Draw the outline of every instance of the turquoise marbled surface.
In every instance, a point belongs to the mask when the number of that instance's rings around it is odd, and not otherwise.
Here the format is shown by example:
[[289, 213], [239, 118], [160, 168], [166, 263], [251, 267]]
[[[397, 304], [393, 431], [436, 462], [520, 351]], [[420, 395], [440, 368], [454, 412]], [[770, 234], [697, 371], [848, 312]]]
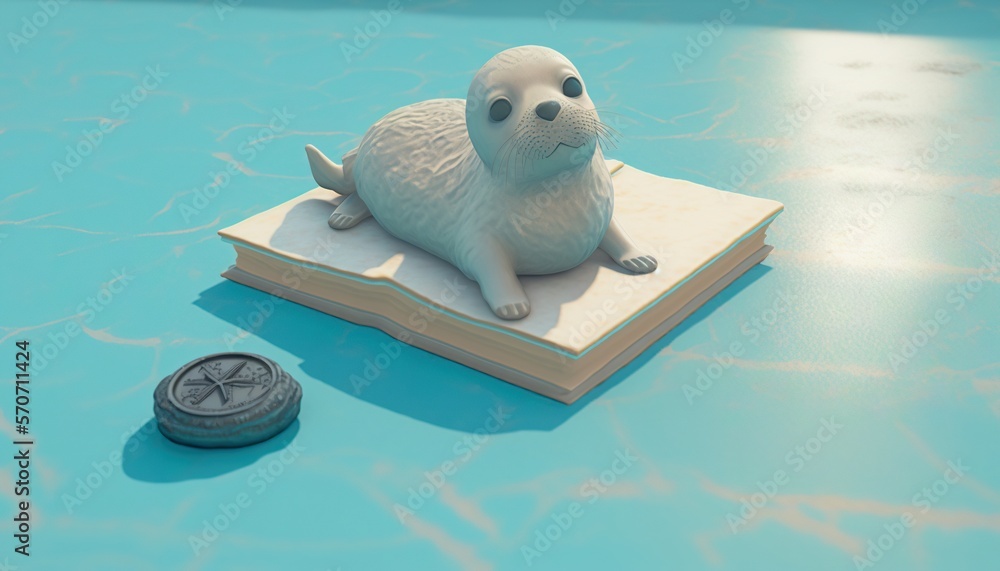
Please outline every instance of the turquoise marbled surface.
[[[403, 2], [387, 21], [383, 1], [329, 8], [312, 1], [221, 3], [71, 0], [63, 5], [10, 0], [0, 4], [5, 40], [0, 64], [0, 259], [3, 270], [3, 432], [14, 439], [13, 343], [26, 338], [33, 345], [31, 558], [13, 553], [14, 471], [8, 458], [0, 475], [4, 519], [1, 561], [21, 569], [601, 569], [997, 569], [1000, 564], [1000, 269], [1000, 135], [1000, 8], [986, 1], [866, 2], [597, 2]], [[549, 45], [570, 56], [623, 139], [610, 156], [647, 171], [783, 201], [787, 208], [769, 232], [774, 254], [581, 402], [566, 407], [414, 348], [395, 346], [387, 335], [287, 303], [269, 307], [266, 295], [219, 278], [234, 256], [215, 231], [312, 187], [302, 146], [313, 142], [334, 157], [352, 147], [370, 124], [397, 106], [428, 98], [463, 95], [474, 71], [497, 50], [525, 42]], [[300, 421], [276, 440], [241, 451], [201, 451], [170, 444], [150, 424], [154, 384], [189, 359], [231, 347], [273, 356], [303, 384]], [[374, 378], [358, 391], [350, 379]]]

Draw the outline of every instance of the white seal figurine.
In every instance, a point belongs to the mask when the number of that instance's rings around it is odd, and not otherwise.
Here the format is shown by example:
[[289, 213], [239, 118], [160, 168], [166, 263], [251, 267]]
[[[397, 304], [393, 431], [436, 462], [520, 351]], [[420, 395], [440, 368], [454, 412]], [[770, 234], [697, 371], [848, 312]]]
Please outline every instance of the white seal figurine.
[[656, 270], [657, 260], [639, 249], [613, 217], [613, 185], [598, 142], [610, 131], [600, 120], [577, 69], [566, 57], [551, 49], [536, 45], [508, 49], [491, 58], [475, 75], [465, 99], [434, 99], [406, 106], [387, 114], [367, 131], [358, 147], [344, 155], [342, 166], [332, 162], [312, 145], [305, 147], [316, 184], [347, 196], [331, 215], [328, 225], [337, 230], [349, 229], [371, 215], [388, 232], [451, 263], [480, 285], [483, 297], [498, 317], [510, 320], [524, 318], [531, 306], [517, 276], [549, 274], [564, 271], [581, 264], [599, 247], [621, 266], [638, 274]]

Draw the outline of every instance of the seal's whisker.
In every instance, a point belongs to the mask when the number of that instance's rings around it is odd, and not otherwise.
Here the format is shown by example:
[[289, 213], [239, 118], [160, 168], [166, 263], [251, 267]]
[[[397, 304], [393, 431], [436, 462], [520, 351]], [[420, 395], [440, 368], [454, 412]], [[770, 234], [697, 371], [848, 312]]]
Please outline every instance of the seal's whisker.
[[515, 183], [519, 179], [518, 170], [520, 166], [521, 161], [524, 155], [523, 149], [519, 146], [511, 159], [512, 163], [513, 178], [515, 179]]
[[522, 150], [519, 146], [511, 156], [509, 160], [510, 168], [510, 172], [509, 174], [514, 180], [516, 182], [518, 178], [518, 168], [520, 159], [523, 154]]
[[618, 136], [614, 130], [599, 120], [594, 123], [595, 133], [597, 134], [598, 140], [602, 145], [609, 145], [617, 149]]
[[638, 122], [634, 116], [627, 114], [613, 111], [605, 107], [595, 107], [588, 110], [600, 115], [607, 114], [614, 115], [625, 119], [632, 124], [637, 124]]
[[[529, 158], [527, 153], [521, 151], [519, 159], [519, 166], [521, 170], [521, 176], [523, 177], [526, 172], [527, 162]], [[515, 171], [515, 177], [516, 175], [516, 169]]]
[[527, 149], [519, 143], [516, 154], [513, 159], [514, 165], [514, 178], [519, 180], [518, 170], [520, 169], [521, 178], [523, 176], [525, 163], [528, 157]]
[[612, 136], [616, 139], [623, 136], [620, 131], [611, 126], [606, 123], [599, 123], [598, 127], [602, 132]]
[[502, 158], [502, 165], [503, 183], [505, 187], [508, 183], [508, 181], [510, 174], [510, 160], [511, 154], [515, 152], [517, 148], [516, 144], [509, 147], [505, 153]]
[[609, 140], [613, 141], [616, 143], [620, 142], [617, 135], [613, 132], [609, 130], [607, 126], [602, 124], [596, 126], [598, 134], [602, 135]]
[[[628, 115], [623, 115], [619, 113], [612, 113], [612, 115], [617, 115], [624, 118], [628, 119], [628, 125], [637, 125], [640, 123]], [[611, 124], [604, 121], [599, 117], [596, 119], [602, 124], [610, 129], [614, 129], [616, 132], [620, 132], [616, 128], [611, 126]]]
[[609, 146], [613, 149], [617, 149], [618, 148], [617, 144], [610, 139], [605, 136], [598, 135], [598, 141], [600, 145], [601, 143], [602, 148]]
[[507, 181], [508, 172], [509, 166], [509, 159], [512, 153], [516, 151], [518, 144], [516, 139], [507, 148], [504, 152], [499, 161], [498, 174], [503, 173], [505, 184]]
[[505, 180], [505, 185], [508, 181], [508, 177], [510, 177], [511, 164], [513, 160], [513, 178], [517, 179], [517, 158], [523, 151], [522, 145], [526, 132], [526, 128], [518, 136], [508, 150], [505, 160]]
[[620, 140], [614, 136], [610, 134], [606, 133], [601, 133], [601, 137], [605, 139], [607, 141], [616, 145], [620, 143]]
[[599, 125], [600, 125], [611, 132], [617, 135], [621, 135], [621, 132], [616, 129], [610, 125], [602, 121], [598, 120]]
[[629, 118], [633, 118], [630, 115], [616, 111], [613, 111], [610, 106], [596, 106], [590, 109], [590, 110], [595, 112], [612, 114]]
[[526, 125], [524, 128], [518, 129], [512, 137], [517, 137], [512, 139], [511, 144], [506, 151], [501, 160], [503, 166], [504, 184], [506, 186], [509, 177], [510, 163], [512, 156], [516, 156], [520, 151], [520, 146], [527, 127]]
[[503, 161], [503, 156], [502, 154], [508, 146], [513, 138], [518, 134], [515, 132], [498, 148], [491, 165], [491, 175], [496, 176], [499, 174], [501, 165]]
[[491, 175], [497, 175], [495, 168], [497, 164], [497, 159], [507, 145], [526, 130], [531, 124], [526, 124], [517, 128], [497, 150], [492, 162], [493, 168], [491, 168]]

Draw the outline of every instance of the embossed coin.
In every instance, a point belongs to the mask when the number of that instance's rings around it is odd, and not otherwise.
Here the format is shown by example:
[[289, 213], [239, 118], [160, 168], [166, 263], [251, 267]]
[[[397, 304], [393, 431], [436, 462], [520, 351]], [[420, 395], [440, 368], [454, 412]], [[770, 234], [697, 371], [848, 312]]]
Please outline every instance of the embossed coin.
[[265, 440], [284, 430], [298, 415], [301, 396], [301, 386], [273, 361], [263, 356], [247, 353], [220, 353], [199, 358], [185, 365], [159, 383], [154, 394], [154, 411], [161, 432], [168, 438], [182, 444], [201, 447], [231, 447], [244, 446]]
[[181, 410], [193, 414], [216, 416], [235, 413], [250, 408], [265, 397], [279, 375], [279, 371], [267, 361], [248, 354], [234, 354], [209, 355], [186, 365], [172, 377], [168, 393], [171, 402]]

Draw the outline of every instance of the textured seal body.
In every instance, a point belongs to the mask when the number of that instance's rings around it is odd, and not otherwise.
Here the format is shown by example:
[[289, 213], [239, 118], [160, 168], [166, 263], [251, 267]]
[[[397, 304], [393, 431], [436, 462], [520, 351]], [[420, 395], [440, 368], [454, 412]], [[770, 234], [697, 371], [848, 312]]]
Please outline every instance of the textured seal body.
[[611, 219], [613, 203], [612, 183], [599, 148], [593, 156], [555, 179], [519, 183], [490, 173], [472, 145], [466, 126], [465, 99], [435, 99], [403, 107], [385, 116], [368, 130], [360, 145], [352, 172], [358, 193], [383, 229], [450, 262], [470, 276], [470, 257], [476, 256], [476, 246], [486, 235], [500, 242], [518, 275], [543, 274], [565, 271], [581, 263], [596, 250]]
[[366, 132], [359, 147], [346, 154], [339, 166], [310, 144], [305, 148], [316, 183], [346, 196], [327, 220], [332, 229], [347, 230], [371, 215], [391, 234], [447, 260], [480, 285], [483, 296], [498, 318], [519, 320], [529, 314], [530, 303], [516, 276], [550, 274], [574, 268], [600, 247], [620, 266], [640, 274], [656, 270], [656, 259], [640, 250], [613, 218], [613, 187], [600, 146], [616, 132], [601, 121], [576, 67], [559, 52], [540, 46], [523, 46], [502, 51], [482, 66], [471, 82], [466, 99], [436, 99], [410, 105], [387, 114]]

